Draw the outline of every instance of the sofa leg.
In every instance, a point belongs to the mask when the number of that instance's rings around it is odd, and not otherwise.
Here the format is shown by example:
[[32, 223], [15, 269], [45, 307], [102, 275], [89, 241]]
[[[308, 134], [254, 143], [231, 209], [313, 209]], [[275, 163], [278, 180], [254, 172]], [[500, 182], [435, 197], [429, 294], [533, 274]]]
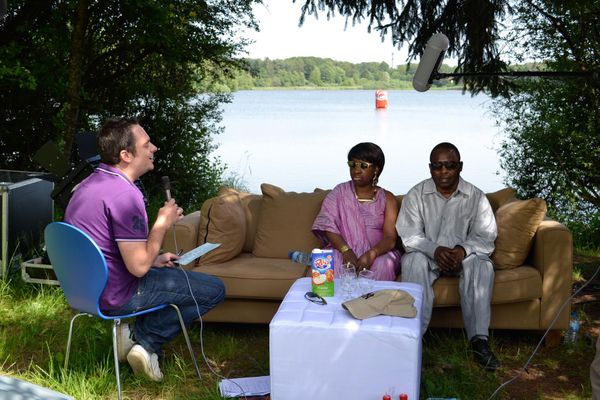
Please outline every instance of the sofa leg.
[[550, 330], [546, 336], [545, 339], [545, 347], [552, 348], [556, 347], [560, 344], [561, 340], [561, 336], [562, 330]]

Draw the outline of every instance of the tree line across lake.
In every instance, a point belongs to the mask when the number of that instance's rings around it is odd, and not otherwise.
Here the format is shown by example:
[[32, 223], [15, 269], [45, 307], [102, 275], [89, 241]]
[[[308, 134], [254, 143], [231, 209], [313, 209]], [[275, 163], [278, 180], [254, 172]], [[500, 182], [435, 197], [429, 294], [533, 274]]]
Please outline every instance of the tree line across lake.
[[[234, 70], [230, 77], [222, 77], [220, 89], [224, 91], [249, 90], [256, 88], [335, 88], [368, 89], [407, 89], [412, 90], [412, 80], [417, 69], [419, 63], [405, 64], [391, 66], [385, 62], [370, 62], [354, 63], [343, 61], [337, 61], [329, 58], [309, 57], [294, 57], [285, 59], [242, 59], [240, 68]], [[432, 88], [445, 89], [463, 89], [462, 83], [452, 79], [444, 79], [433, 82]], [[544, 67], [540, 64], [523, 64], [513, 66], [512, 70], [533, 70]], [[455, 66], [443, 64], [439, 71], [443, 73], [450, 73], [455, 71]]]
[[[393, 67], [385, 62], [372, 62], [354, 63], [334, 60], [329, 58], [307, 57], [295, 57], [284, 59], [242, 59], [242, 68], [235, 71], [232, 78], [224, 78], [223, 83], [230, 90], [248, 90], [256, 88], [286, 88], [311, 87], [320, 88], [324, 87], [370, 89], [412, 89], [412, 80], [418, 64], [404, 64]], [[434, 87], [445, 88], [463, 88], [450, 80], [434, 81]], [[445, 64], [440, 68], [440, 72], [452, 72], [453, 68]]]

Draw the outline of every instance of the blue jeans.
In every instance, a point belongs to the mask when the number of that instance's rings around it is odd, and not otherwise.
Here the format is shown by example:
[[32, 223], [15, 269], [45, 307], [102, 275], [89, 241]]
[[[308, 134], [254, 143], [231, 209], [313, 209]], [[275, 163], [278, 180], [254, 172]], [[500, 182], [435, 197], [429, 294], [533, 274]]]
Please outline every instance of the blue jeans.
[[[218, 278], [202, 273], [167, 267], [159, 268], [152, 267], [143, 278], [141, 278], [137, 289], [131, 299], [118, 310], [111, 310], [110, 315], [136, 312], [162, 304], [174, 304], [179, 307], [185, 324], [189, 325], [210, 310], [223, 301], [225, 294], [225, 288], [223, 282]], [[166, 308], [147, 314], [136, 317], [135, 326], [133, 332], [135, 341], [151, 353], [155, 353], [162, 358], [162, 346], [176, 337], [181, 331], [179, 320], [175, 309], [171, 307]], [[189, 280], [193, 295], [190, 292], [186, 275]], [[198, 305], [197, 309], [194, 298]]]

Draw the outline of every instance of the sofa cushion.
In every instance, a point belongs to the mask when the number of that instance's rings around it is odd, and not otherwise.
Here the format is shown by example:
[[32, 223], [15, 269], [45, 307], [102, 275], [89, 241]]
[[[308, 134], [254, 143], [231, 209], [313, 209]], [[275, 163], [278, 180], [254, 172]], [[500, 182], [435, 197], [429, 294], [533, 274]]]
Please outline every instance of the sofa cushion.
[[406, 195], [395, 195], [395, 196], [398, 206], [399, 210], [401, 207], [401, 206], [403, 198]]
[[487, 193], [486, 195], [494, 213], [503, 205], [510, 201], [515, 200], [515, 190], [511, 188], [505, 188], [492, 193]]
[[262, 201], [262, 195], [248, 193], [246, 192], [240, 192], [232, 188], [221, 188], [219, 191], [219, 195], [229, 193], [235, 193], [240, 197], [241, 203], [245, 213], [246, 225], [246, 235], [244, 245], [242, 251], [247, 252], [252, 252], [256, 230], [261, 211]]
[[496, 219], [498, 230], [498, 234], [495, 244], [495, 252], [491, 255], [497, 269], [506, 269], [518, 267], [523, 264], [527, 257], [531, 248], [534, 235], [546, 212], [546, 204], [544, 200], [537, 198], [532, 199], [520, 200], [510, 202], [500, 207], [496, 213]]
[[225, 192], [210, 201], [206, 201], [202, 207], [198, 242], [203, 243], [209, 242], [222, 244], [221, 246], [210, 252], [202, 256], [198, 261], [198, 265], [217, 263], [221, 263], [230, 260], [239, 254], [243, 247], [246, 236], [246, 220], [245, 213], [238, 194], [233, 192]]
[[320, 209], [323, 200], [328, 191], [307, 193], [286, 192], [281, 188], [268, 184], [262, 183], [261, 188], [263, 195], [261, 211], [254, 242], [253, 254], [258, 257], [280, 258], [287, 259], [289, 251], [298, 250], [309, 252], [319, 246], [319, 242], [311, 230], [313, 222]]
[[[499, 304], [519, 302], [534, 299], [539, 299], [542, 295], [542, 281], [540, 273], [535, 268], [528, 266], [521, 266], [513, 269], [497, 271], [495, 274], [492, 304]], [[460, 306], [459, 286], [459, 279], [454, 277], [441, 277], [434, 283], [434, 291], [435, 295], [434, 306]]]
[[241, 198], [243, 207], [246, 213], [246, 227], [247, 225], [246, 239], [243, 250], [245, 252], [252, 252], [254, 245], [256, 232], [262, 209], [262, 195], [256, 194], [244, 194]]
[[256, 257], [249, 253], [243, 253], [229, 261], [216, 265], [205, 265], [195, 268], [194, 270], [219, 277], [225, 283], [227, 298], [240, 298], [274, 300], [282, 300], [293, 282], [297, 279], [306, 276], [307, 267], [286, 259], [262, 258]]

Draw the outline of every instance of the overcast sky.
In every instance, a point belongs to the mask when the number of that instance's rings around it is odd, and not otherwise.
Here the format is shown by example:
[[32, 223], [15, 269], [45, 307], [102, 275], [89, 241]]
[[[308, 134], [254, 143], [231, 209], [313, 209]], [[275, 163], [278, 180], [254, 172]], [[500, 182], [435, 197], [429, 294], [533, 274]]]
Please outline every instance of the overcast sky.
[[401, 51], [392, 46], [390, 38], [382, 42], [378, 32], [367, 33], [367, 23], [354, 26], [350, 22], [345, 30], [345, 20], [342, 16], [328, 21], [325, 14], [320, 15], [318, 21], [312, 16], [307, 17], [302, 27], [298, 25], [302, 0], [297, 0], [295, 4], [290, 0], [265, 0], [263, 5], [256, 5], [254, 11], [260, 26], [260, 32], [248, 32], [246, 36], [256, 41], [248, 49], [250, 58], [259, 58], [282, 59], [297, 56], [314, 56], [355, 63], [362, 62], [380, 62], [384, 61], [393, 66], [406, 63], [406, 44]]

